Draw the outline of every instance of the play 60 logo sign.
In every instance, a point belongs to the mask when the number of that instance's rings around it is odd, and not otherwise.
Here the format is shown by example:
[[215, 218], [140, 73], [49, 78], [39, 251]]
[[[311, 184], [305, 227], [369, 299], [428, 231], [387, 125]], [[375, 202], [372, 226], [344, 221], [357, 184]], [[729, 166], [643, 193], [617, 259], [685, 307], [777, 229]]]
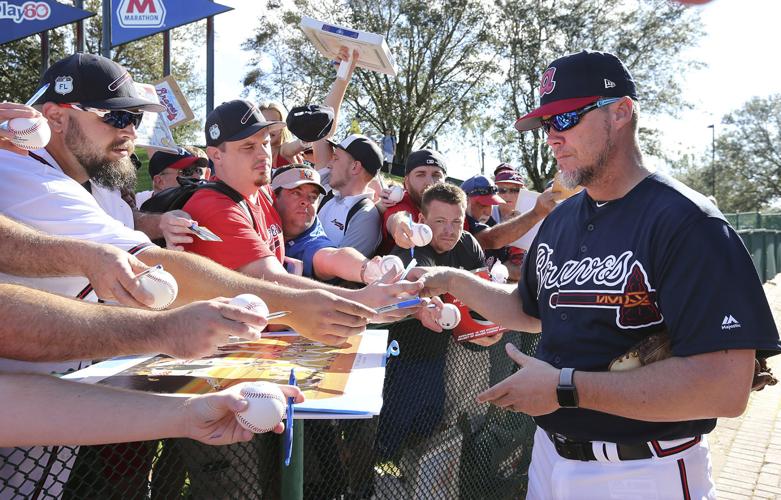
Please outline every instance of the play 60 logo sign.
[[47, 3], [43, 2], [28, 1], [21, 5], [13, 4], [7, 1], [0, 1], [0, 19], [9, 19], [18, 24], [27, 21], [43, 20], [48, 19], [51, 13], [50, 7]]

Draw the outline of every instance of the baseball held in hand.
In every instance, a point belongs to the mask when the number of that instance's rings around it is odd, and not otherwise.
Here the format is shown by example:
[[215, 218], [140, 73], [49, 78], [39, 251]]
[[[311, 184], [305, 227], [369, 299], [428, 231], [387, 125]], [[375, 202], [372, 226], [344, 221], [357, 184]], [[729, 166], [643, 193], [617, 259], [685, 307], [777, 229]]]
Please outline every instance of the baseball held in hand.
[[431, 241], [433, 237], [433, 233], [431, 229], [428, 225], [424, 224], [413, 224], [411, 227], [412, 233], [412, 237], [411, 239], [414, 245], [418, 247], [422, 247], [428, 245]]
[[13, 137], [11, 141], [14, 145], [22, 149], [29, 150], [41, 149], [47, 145], [51, 137], [51, 132], [46, 119], [42, 117], [34, 118], [17, 118], [11, 119], [8, 123], [8, 130], [13, 133]]
[[229, 305], [231, 305], [243, 308], [261, 315], [265, 318], [269, 316], [269, 309], [266, 303], [262, 299], [255, 295], [251, 294], [241, 294], [230, 300]]
[[401, 186], [395, 185], [389, 189], [388, 198], [389, 201], [399, 203], [403, 198], [404, 194], [404, 190]]
[[459, 324], [461, 319], [461, 315], [458, 307], [453, 304], [447, 303], [442, 308], [440, 317], [438, 321], [439, 325], [444, 329], [451, 330]]
[[267, 382], [255, 382], [244, 384], [240, 391], [241, 396], [247, 400], [248, 406], [245, 410], [235, 413], [236, 419], [242, 427], [255, 433], [262, 433], [271, 431], [281, 422], [285, 414], [287, 407], [286, 399], [280, 388], [275, 384]]
[[139, 278], [139, 282], [141, 287], [153, 296], [153, 303], [149, 306], [151, 309], [160, 310], [169, 307], [176, 299], [178, 292], [178, 285], [174, 277], [166, 271], [161, 268], [155, 269]]
[[402, 273], [405, 267], [402, 260], [398, 257], [394, 255], [387, 255], [382, 258], [380, 263], [380, 267], [381, 275], [383, 276], [392, 270], [396, 274]]

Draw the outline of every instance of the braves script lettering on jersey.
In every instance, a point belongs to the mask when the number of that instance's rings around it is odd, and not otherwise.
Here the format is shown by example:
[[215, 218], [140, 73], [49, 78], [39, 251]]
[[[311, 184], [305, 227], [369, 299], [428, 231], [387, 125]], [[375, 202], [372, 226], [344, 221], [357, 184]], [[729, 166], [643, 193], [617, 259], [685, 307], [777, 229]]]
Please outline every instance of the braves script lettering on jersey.
[[[523, 276], [519, 286], [525, 312], [542, 320], [542, 332], [537, 357], [558, 368], [571, 367], [583, 371], [605, 371], [611, 360], [620, 355], [645, 336], [665, 329], [671, 334], [673, 355], [686, 356], [726, 349], [779, 350], [778, 335], [760, 283], [745, 247], [717, 210], [699, 194], [661, 174], [651, 174], [621, 199], [597, 205], [585, 191], [564, 202], [546, 219], [524, 263]], [[689, 438], [709, 432], [715, 425], [715, 419], [674, 422], [650, 422], [625, 418], [590, 410], [564, 408], [535, 419], [545, 431], [561, 433], [574, 440], [631, 443]], [[723, 329], [724, 318], [732, 315], [741, 327]]]

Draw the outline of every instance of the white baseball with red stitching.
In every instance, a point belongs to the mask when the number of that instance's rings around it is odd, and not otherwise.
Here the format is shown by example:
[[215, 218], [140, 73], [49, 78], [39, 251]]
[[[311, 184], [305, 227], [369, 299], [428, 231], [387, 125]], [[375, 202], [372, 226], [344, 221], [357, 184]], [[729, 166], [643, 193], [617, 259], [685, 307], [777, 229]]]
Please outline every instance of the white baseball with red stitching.
[[459, 324], [461, 319], [461, 315], [458, 307], [450, 303], [446, 303], [448, 304], [444, 304], [440, 317], [438, 321], [439, 325], [444, 329], [450, 330], [454, 328]]
[[149, 308], [159, 310], [169, 307], [175, 300], [178, 294], [178, 285], [173, 275], [162, 269], [156, 269], [144, 275], [139, 278], [140, 286], [154, 297], [153, 303]]
[[260, 298], [253, 294], [240, 294], [232, 299], [229, 303], [231, 305], [237, 306], [259, 314], [266, 318], [269, 314], [269, 309], [266, 303]]
[[13, 133], [13, 137], [10, 141], [17, 147], [27, 150], [34, 150], [43, 148], [47, 145], [51, 137], [51, 132], [46, 119], [42, 117], [36, 118], [15, 118], [10, 120], [8, 124], [8, 130]]
[[255, 382], [246, 384], [241, 388], [240, 393], [248, 402], [248, 407], [240, 412], [235, 412], [236, 419], [242, 427], [256, 433], [268, 432], [274, 429], [284, 418], [287, 407], [286, 399], [280, 388], [275, 384], [267, 382]]

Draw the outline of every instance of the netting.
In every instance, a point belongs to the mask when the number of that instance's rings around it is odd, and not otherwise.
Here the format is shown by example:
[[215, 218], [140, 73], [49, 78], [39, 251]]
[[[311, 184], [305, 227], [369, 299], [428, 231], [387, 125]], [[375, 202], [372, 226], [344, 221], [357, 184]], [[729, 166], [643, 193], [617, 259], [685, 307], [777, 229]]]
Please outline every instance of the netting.
[[[489, 348], [454, 342], [450, 335], [428, 331], [416, 321], [410, 320], [391, 325], [389, 338], [398, 340], [402, 354], [389, 360], [386, 371], [383, 409], [378, 418], [357, 420], [309, 420], [304, 425], [304, 499], [421, 498], [499, 499], [524, 497], [534, 424], [529, 416], [475, 403], [476, 394], [510, 375], [516, 368], [503, 349], [509, 341], [529, 355], [535, 352], [537, 339], [536, 335], [514, 332], [505, 333], [501, 341]], [[273, 434], [258, 435], [249, 443], [215, 447], [184, 439], [76, 447], [58, 446], [4, 449], [0, 499], [29, 498], [101, 499], [236, 498], [278, 498], [280, 494], [280, 437]]]

